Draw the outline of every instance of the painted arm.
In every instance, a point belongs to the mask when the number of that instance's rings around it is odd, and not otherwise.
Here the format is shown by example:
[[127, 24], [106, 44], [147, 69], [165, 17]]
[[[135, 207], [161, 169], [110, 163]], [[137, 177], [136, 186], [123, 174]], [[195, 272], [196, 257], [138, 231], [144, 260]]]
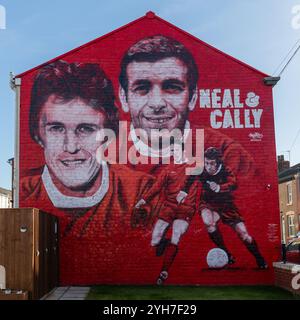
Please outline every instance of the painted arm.
[[143, 205], [150, 201], [159, 193], [160, 193], [165, 184], [167, 176], [167, 173], [165, 169], [157, 178], [157, 179], [151, 187], [146, 191], [142, 197], [143, 198], [139, 200], [135, 207], [138, 208]]

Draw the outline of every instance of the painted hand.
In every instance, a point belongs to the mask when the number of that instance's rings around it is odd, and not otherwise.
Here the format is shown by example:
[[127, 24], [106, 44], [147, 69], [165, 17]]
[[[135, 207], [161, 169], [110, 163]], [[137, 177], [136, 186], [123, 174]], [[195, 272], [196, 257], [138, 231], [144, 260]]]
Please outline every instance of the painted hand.
[[146, 201], [144, 199], [140, 199], [142, 200], [139, 200], [135, 206], [136, 209], [137, 207], [137, 209], [146, 204]]
[[184, 202], [187, 196], [187, 193], [183, 191], [180, 191], [176, 197], [176, 199], [178, 203], [179, 204]]
[[220, 185], [214, 182], [209, 181], [205, 181], [208, 183], [211, 190], [217, 193], [220, 191]]

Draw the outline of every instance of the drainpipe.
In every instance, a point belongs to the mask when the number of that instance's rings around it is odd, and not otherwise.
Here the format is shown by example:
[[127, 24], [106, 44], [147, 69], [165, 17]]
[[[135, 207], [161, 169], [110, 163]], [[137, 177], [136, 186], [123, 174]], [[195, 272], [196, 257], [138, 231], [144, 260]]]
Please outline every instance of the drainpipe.
[[20, 158], [19, 160], [20, 140], [20, 98], [21, 80], [20, 78], [16, 78], [13, 74], [14, 73], [10, 73], [10, 86], [13, 91], [14, 89], [15, 95], [15, 140], [14, 157], [14, 161], [13, 184], [14, 202], [13, 207], [18, 209], [19, 205], [19, 164]]

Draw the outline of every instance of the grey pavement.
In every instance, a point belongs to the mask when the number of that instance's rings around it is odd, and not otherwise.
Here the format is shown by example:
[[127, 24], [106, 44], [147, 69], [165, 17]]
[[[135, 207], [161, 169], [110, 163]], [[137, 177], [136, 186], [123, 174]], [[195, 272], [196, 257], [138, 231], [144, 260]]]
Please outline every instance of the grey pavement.
[[54, 289], [49, 293], [42, 298], [41, 300], [85, 300], [86, 297], [90, 290], [90, 287], [77, 287], [71, 286], [69, 287], [58, 287]]

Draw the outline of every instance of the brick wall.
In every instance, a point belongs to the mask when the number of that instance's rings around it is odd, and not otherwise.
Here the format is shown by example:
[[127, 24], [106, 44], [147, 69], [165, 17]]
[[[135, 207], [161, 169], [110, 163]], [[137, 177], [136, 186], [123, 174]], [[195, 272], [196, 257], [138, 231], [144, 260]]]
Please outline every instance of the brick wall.
[[[239, 187], [234, 192], [235, 203], [246, 224], [248, 232], [258, 245], [261, 253], [271, 268], [267, 270], [259, 270], [254, 257], [247, 249], [234, 230], [224, 223], [219, 223], [221, 232], [229, 249], [236, 259], [236, 264], [221, 270], [209, 270], [206, 260], [209, 250], [217, 246], [211, 240], [199, 214], [195, 214], [186, 233], [180, 242], [178, 253], [170, 271], [168, 284], [205, 284], [209, 285], [248, 284], [274, 284], [272, 262], [278, 260], [280, 245], [280, 238], [276, 157], [275, 149], [272, 89], [263, 84], [264, 74], [191, 36], [161, 19], [145, 17], [64, 55], [58, 58], [69, 63], [98, 63], [111, 80], [117, 98], [119, 86], [120, 63], [124, 54], [128, 48], [141, 39], [154, 35], [163, 35], [175, 39], [185, 45], [195, 59], [199, 70], [198, 97], [195, 107], [188, 115], [191, 128], [205, 127], [212, 137], [206, 147], [218, 147], [222, 143], [225, 154], [230, 149], [235, 151], [229, 156], [231, 165], [238, 169], [244, 165], [248, 157], [253, 160], [253, 177], [246, 179], [242, 171], [237, 178]], [[60, 268], [61, 284], [153, 284], [160, 272], [164, 257], [157, 257], [150, 244], [151, 240], [152, 227], [147, 229], [142, 226], [131, 231], [132, 224], [130, 218], [132, 207], [138, 199], [134, 199], [136, 191], [140, 189], [139, 178], [140, 173], [152, 173], [147, 166], [139, 165], [132, 172], [127, 168], [110, 166], [109, 200], [107, 195], [100, 204], [89, 209], [79, 207], [65, 210], [51, 203], [41, 179], [41, 173], [45, 164], [45, 150], [31, 138], [29, 131], [29, 116], [31, 100], [31, 92], [34, 79], [42, 67], [38, 67], [22, 75], [20, 129], [20, 178], [21, 182], [20, 207], [36, 207], [57, 216], [62, 230], [70, 226], [67, 233], [62, 232], [60, 252]], [[212, 93], [212, 106], [201, 105], [200, 93], [206, 91]], [[130, 114], [122, 110], [120, 99], [116, 98], [116, 103], [120, 114], [120, 120], [127, 121], [130, 127]], [[254, 115], [262, 111], [259, 124], [254, 122]], [[243, 148], [248, 156], [242, 157], [241, 163], [237, 160]], [[72, 113], [68, 112], [68, 120], [79, 121], [80, 117], [72, 120]], [[258, 106], [250, 105], [256, 99]], [[223, 140], [215, 138], [220, 134]], [[227, 104], [232, 99], [232, 105]]]
[[296, 294], [300, 295], [300, 265], [296, 264], [288, 263], [284, 264], [283, 262], [275, 262], [273, 263], [275, 278], [275, 285]]

